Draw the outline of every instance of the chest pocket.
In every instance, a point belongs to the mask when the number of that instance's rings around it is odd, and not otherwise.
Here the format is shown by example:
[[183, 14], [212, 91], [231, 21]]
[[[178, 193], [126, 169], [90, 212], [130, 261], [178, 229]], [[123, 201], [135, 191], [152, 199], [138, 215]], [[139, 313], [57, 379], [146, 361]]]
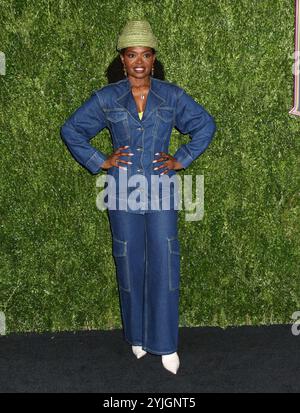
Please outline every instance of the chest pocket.
[[110, 129], [113, 135], [114, 143], [118, 146], [128, 144], [130, 138], [128, 121], [127, 112], [123, 110], [110, 110], [106, 111], [106, 117], [108, 121], [110, 124]]
[[157, 116], [164, 122], [168, 123], [172, 123], [174, 118], [174, 112], [173, 108], [169, 107], [161, 107], [157, 109]]
[[123, 111], [108, 111], [107, 113], [106, 111], [106, 116], [109, 121], [109, 122], [116, 123], [123, 121], [125, 121], [127, 118], [127, 112]]

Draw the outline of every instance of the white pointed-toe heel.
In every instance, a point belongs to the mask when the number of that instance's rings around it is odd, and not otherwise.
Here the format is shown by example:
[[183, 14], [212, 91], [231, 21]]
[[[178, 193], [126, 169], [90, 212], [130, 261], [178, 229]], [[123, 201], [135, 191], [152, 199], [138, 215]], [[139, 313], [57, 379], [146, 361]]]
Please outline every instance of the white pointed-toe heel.
[[176, 374], [178, 370], [180, 363], [180, 361], [177, 352], [174, 352], [174, 353], [166, 355], [162, 355], [162, 363], [165, 368], [166, 369], [174, 374]]
[[132, 350], [134, 354], [138, 359], [142, 357], [148, 353], [142, 349], [142, 346], [134, 346], [133, 344], [132, 349]]

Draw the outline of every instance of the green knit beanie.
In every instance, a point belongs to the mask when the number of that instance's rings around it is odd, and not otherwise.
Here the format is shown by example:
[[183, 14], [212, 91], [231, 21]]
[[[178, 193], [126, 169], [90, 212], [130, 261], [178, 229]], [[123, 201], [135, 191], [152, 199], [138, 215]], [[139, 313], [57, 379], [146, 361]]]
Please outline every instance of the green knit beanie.
[[118, 38], [117, 46], [117, 50], [119, 51], [124, 48], [128, 47], [139, 46], [149, 47], [153, 48], [157, 51], [157, 40], [153, 33], [150, 25], [148, 21], [144, 20], [129, 20], [126, 24]]

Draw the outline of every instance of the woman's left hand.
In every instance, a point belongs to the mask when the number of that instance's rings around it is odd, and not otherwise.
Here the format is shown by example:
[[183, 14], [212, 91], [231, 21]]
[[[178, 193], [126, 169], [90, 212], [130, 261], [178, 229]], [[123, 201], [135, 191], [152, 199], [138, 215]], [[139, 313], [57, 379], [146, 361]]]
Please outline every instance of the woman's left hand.
[[163, 168], [168, 168], [159, 175], [161, 175], [165, 174], [169, 172], [169, 170], [178, 170], [183, 168], [183, 166], [176, 158], [171, 155], [164, 152], [158, 152], [158, 153], [154, 155], [161, 155], [161, 157], [159, 159], [153, 160], [153, 163], [161, 162], [165, 161], [164, 162], [162, 165], [154, 167], [154, 170], [162, 169]]

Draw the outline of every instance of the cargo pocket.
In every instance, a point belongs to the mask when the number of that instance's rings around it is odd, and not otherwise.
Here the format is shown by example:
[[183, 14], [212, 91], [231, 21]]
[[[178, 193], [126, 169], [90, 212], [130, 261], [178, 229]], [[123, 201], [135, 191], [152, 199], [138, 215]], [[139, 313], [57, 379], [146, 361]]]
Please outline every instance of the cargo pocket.
[[169, 291], [173, 291], [179, 288], [180, 280], [180, 252], [179, 241], [178, 237], [171, 237], [173, 238], [168, 238], [168, 264], [169, 286]]
[[127, 251], [127, 241], [123, 241], [113, 237], [113, 254], [116, 265], [117, 276], [118, 278], [119, 287], [125, 291], [130, 292], [130, 288], [129, 267]]

